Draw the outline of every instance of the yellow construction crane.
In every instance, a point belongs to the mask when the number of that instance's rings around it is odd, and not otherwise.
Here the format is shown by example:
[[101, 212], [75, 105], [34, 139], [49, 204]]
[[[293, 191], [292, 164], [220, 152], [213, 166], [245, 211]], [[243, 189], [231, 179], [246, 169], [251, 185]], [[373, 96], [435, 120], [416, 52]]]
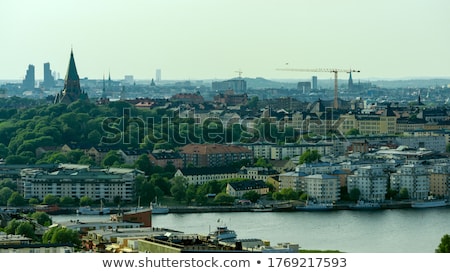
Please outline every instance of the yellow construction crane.
[[360, 70], [346, 69], [329, 69], [325, 68], [309, 69], [284, 68], [276, 69], [278, 70], [283, 71], [287, 71], [308, 72], [325, 72], [334, 73], [334, 79], [335, 77], [334, 84], [334, 101], [333, 105], [335, 109], [339, 109], [338, 96], [338, 72], [344, 72], [349, 73], [356, 72], [360, 73]]

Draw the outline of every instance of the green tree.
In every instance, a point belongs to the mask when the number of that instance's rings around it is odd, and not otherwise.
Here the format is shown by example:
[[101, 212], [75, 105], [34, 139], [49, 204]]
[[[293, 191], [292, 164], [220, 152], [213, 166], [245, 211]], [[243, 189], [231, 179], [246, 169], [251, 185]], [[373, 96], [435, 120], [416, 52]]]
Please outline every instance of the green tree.
[[9, 165], [16, 164], [27, 164], [33, 159], [27, 156], [15, 155], [10, 155], [6, 157], [5, 162], [7, 164], [11, 164]]
[[353, 201], [355, 201], [359, 200], [361, 193], [359, 189], [357, 188], [352, 188], [349, 193], [349, 199]]
[[27, 203], [21, 194], [17, 192], [13, 192], [7, 202], [8, 205], [10, 206], [14, 206], [18, 207], [23, 206]]
[[435, 251], [437, 253], [450, 253], [450, 236], [449, 234], [445, 234], [441, 239], [441, 241], [438, 247]]
[[99, 144], [102, 137], [101, 133], [99, 131], [95, 130], [94, 130], [90, 132], [87, 137], [87, 141], [93, 145], [97, 145]]
[[44, 234], [42, 238], [42, 242], [44, 243], [63, 244], [71, 244], [75, 246], [76, 248], [80, 248], [81, 246], [81, 240], [80, 240], [78, 232], [64, 227], [59, 226], [57, 227], [53, 227], [47, 230]]
[[48, 195], [44, 196], [43, 203], [49, 205], [54, 205], [58, 204], [60, 199], [56, 196], [51, 194], [46, 194]]
[[0, 189], [4, 188], [2, 187], [7, 187], [14, 191], [18, 190], [17, 189], [17, 183], [13, 182], [11, 178], [7, 178], [0, 180]]
[[4, 232], [7, 234], [15, 234], [17, 228], [20, 224], [22, 222], [15, 219], [13, 219], [9, 221], [4, 229]]
[[185, 198], [187, 205], [190, 205], [192, 201], [196, 199], [196, 190], [197, 192], [196, 186], [192, 184], [188, 184], [186, 191]]
[[4, 187], [0, 189], [0, 205], [5, 206], [6, 206], [9, 198], [10, 198], [14, 191], [8, 187]]
[[407, 188], [402, 188], [401, 190], [400, 188], [399, 197], [401, 199], [408, 199], [409, 197], [409, 193]]
[[141, 154], [135, 162], [134, 164], [135, 168], [136, 168], [142, 171], [147, 175], [151, 175], [150, 174], [152, 171], [152, 166], [150, 161], [147, 155], [145, 154]]
[[255, 163], [254, 165], [257, 167], [270, 168], [272, 167], [272, 163], [271, 165], [268, 160], [262, 157], [259, 157]]
[[80, 206], [87, 206], [92, 204], [93, 202], [93, 200], [88, 196], [84, 196], [80, 198]]
[[214, 203], [221, 205], [232, 205], [235, 199], [234, 197], [229, 195], [225, 193], [220, 193], [216, 195], [214, 199]]
[[170, 190], [172, 195], [176, 201], [178, 201], [185, 200], [186, 194], [186, 186], [187, 182], [185, 178], [183, 177], [176, 177], [172, 179], [172, 182], [173, 184]]
[[252, 190], [247, 192], [242, 195], [242, 198], [247, 199], [254, 203], [256, 203], [259, 198], [260, 198], [260, 193], [259, 195], [256, 191]]
[[52, 224], [52, 220], [50, 216], [47, 213], [43, 212], [33, 212], [35, 213], [31, 214], [31, 218], [36, 220], [38, 224], [45, 226], [49, 226]]
[[91, 156], [86, 155], [82, 155], [77, 163], [79, 164], [86, 165], [95, 165], [95, 160], [90, 157]]
[[31, 198], [28, 200], [28, 204], [31, 205], [36, 205], [40, 203], [39, 199], [32, 197], [34, 198]]
[[349, 129], [345, 134], [345, 135], [350, 136], [356, 136], [360, 134], [359, 129], [355, 128], [351, 128], [353, 129]]
[[68, 196], [64, 196], [59, 198], [59, 204], [62, 206], [71, 206], [76, 204], [76, 202], [73, 197]]
[[85, 153], [81, 150], [79, 149], [75, 149], [70, 151], [66, 153], [67, 162], [75, 164], [77, 164]]
[[106, 167], [113, 166], [119, 166], [124, 163], [124, 159], [118, 154], [116, 150], [110, 150], [105, 156], [102, 162], [102, 165]]
[[308, 198], [308, 194], [305, 192], [304, 192], [300, 195], [299, 200], [306, 201]]
[[15, 231], [15, 234], [18, 235], [22, 235], [28, 238], [35, 239], [36, 237], [34, 227], [30, 222], [22, 221], [17, 227]]
[[10, 153], [8, 148], [5, 144], [1, 143], [0, 144], [0, 158], [4, 159], [5, 158], [10, 154], [8, 153]]
[[299, 161], [300, 164], [306, 163], [310, 163], [319, 161], [321, 157], [317, 150], [312, 150], [308, 149], [300, 156]]

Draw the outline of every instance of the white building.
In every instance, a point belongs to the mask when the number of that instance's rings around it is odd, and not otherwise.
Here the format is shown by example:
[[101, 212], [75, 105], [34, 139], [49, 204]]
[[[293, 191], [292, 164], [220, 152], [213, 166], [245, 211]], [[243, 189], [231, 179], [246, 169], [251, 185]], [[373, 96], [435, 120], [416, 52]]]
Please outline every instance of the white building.
[[305, 177], [306, 191], [308, 195], [309, 199], [314, 200], [320, 203], [329, 203], [337, 201], [340, 199], [340, 182], [338, 177], [330, 175], [322, 174], [316, 174], [314, 175], [309, 175]]
[[408, 191], [409, 198], [413, 199], [420, 200], [427, 198], [429, 194], [430, 190], [430, 181], [428, 172], [424, 165], [418, 164], [406, 164], [408, 165], [403, 165], [398, 169], [396, 173], [391, 174], [390, 180], [391, 188], [400, 191], [404, 188]]
[[305, 191], [305, 183], [304, 179], [307, 175], [305, 173], [301, 172], [297, 172], [291, 171], [293, 172], [287, 172], [279, 174], [279, 190], [292, 188], [294, 191], [301, 192]]
[[357, 169], [354, 174], [347, 177], [347, 181], [348, 193], [355, 188], [360, 190], [360, 200], [381, 202], [384, 201], [386, 193], [387, 193], [388, 175], [384, 173], [382, 168], [378, 167], [369, 166], [365, 166]]
[[317, 163], [304, 163], [300, 165], [297, 166], [295, 170], [297, 172], [303, 172], [309, 175], [316, 174], [330, 174], [338, 170], [342, 170], [343, 168], [340, 164], [336, 164], [325, 162], [321, 162]]
[[87, 196], [94, 200], [99, 200], [101, 199], [112, 202], [117, 195], [124, 201], [132, 201], [134, 196], [134, 186], [136, 176], [143, 175], [143, 172], [135, 169], [115, 168], [99, 169], [101, 168], [92, 168], [82, 165], [62, 165], [58, 170], [50, 172], [37, 169], [23, 169], [21, 172], [21, 186], [24, 198], [27, 199], [34, 197], [42, 199], [49, 194], [60, 197], [66, 197], [79, 198]]

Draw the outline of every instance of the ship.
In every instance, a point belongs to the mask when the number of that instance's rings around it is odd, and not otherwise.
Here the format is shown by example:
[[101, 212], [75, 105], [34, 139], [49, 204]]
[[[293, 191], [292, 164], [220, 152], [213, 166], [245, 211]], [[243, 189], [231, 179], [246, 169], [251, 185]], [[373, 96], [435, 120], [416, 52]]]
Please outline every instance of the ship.
[[79, 207], [77, 210], [77, 214], [86, 215], [104, 215], [109, 214], [111, 213], [109, 208], [93, 208], [89, 206], [82, 206], [84, 207]]
[[414, 201], [411, 203], [411, 207], [414, 208], [430, 208], [441, 207], [445, 207], [449, 205], [448, 201], [445, 199], [426, 199], [428, 200], [418, 201]]
[[307, 201], [305, 205], [296, 206], [295, 208], [296, 210], [305, 211], [329, 211], [334, 209], [334, 205], [331, 203], [318, 203], [311, 201]]
[[359, 210], [372, 210], [381, 209], [381, 207], [380, 203], [376, 202], [365, 202], [361, 200], [360, 199], [357, 203], [349, 206], [350, 209]]

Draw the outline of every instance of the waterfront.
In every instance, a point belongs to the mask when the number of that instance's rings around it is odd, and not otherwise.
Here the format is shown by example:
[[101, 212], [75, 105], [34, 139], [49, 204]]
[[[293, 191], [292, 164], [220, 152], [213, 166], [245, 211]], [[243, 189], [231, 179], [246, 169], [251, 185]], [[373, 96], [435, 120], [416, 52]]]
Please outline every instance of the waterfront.
[[[285, 242], [298, 243], [302, 249], [331, 250], [336, 250], [353, 253], [433, 253], [444, 234], [450, 234], [450, 207], [442, 208], [416, 209], [393, 209], [370, 211], [353, 211], [347, 210], [312, 212], [225, 212], [169, 214], [152, 216], [153, 227], [162, 227], [190, 233], [206, 234], [221, 222], [237, 232], [239, 239], [258, 238], [270, 241], [272, 245]], [[94, 216], [56, 215], [52, 217], [54, 222], [78, 219], [84, 221], [109, 220], [109, 216]]]

